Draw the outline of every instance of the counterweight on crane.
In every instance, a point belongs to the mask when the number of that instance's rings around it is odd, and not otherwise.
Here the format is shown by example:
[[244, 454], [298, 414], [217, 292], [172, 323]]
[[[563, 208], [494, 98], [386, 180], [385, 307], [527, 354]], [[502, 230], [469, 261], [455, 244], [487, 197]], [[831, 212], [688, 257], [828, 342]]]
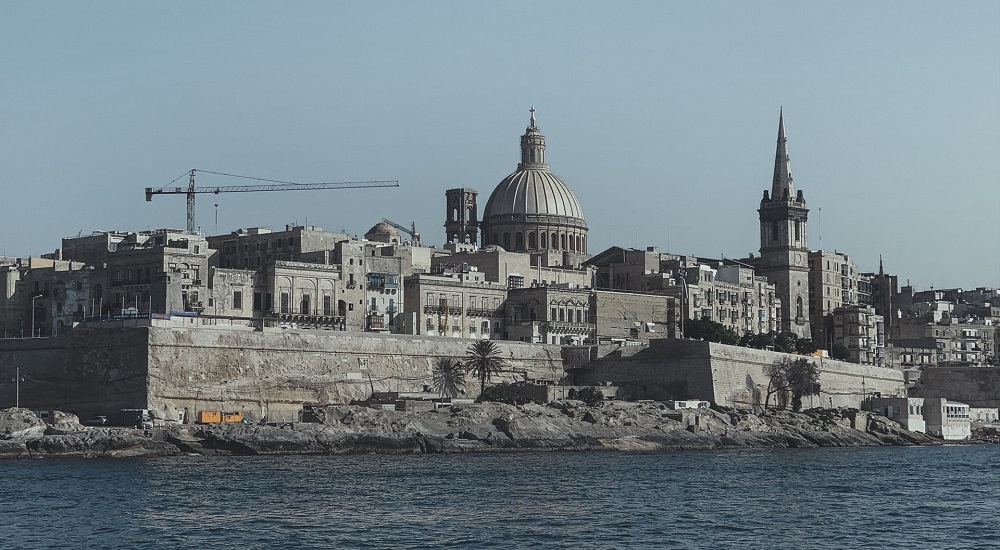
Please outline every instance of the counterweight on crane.
[[408, 234], [411, 238], [413, 246], [421, 246], [420, 239], [420, 235], [415, 228], [415, 222], [411, 222], [410, 228], [398, 224], [386, 218], [382, 218], [382, 222], [389, 224], [395, 228]]
[[[188, 188], [176, 187], [145, 188], [146, 201], [151, 201], [154, 195], [167, 194], [184, 194], [187, 198], [187, 232], [193, 234], [196, 228], [195, 221], [195, 195], [208, 193], [217, 194], [222, 193], [278, 191], [340, 189], [353, 188], [398, 187], [398, 181], [392, 180], [349, 182], [298, 183], [222, 173], [193, 169], [173, 181], [175, 182], [186, 174], [189, 178]], [[199, 187], [195, 187], [195, 176], [197, 172], [259, 181], [269, 183], [261, 185], [250, 185]]]

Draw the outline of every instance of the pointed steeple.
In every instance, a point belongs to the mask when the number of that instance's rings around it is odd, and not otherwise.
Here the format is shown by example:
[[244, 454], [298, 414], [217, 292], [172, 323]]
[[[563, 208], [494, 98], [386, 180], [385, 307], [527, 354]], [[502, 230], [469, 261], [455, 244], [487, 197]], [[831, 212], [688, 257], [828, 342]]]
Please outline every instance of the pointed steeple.
[[532, 169], [547, 170], [548, 166], [545, 162], [545, 139], [536, 126], [535, 113], [535, 108], [532, 106], [530, 110], [529, 126], [521, 137], [521, 161], [518, 166], [518, 170]]
[[783, 108], [779, 115], [779, 124], [775, 162], [774, 173], [770, 198], [773, 201], [779, 201], [786, 202], [796, 199], [789, 157], [787, 149], [787, 140], [785, 134], [783, 119]]

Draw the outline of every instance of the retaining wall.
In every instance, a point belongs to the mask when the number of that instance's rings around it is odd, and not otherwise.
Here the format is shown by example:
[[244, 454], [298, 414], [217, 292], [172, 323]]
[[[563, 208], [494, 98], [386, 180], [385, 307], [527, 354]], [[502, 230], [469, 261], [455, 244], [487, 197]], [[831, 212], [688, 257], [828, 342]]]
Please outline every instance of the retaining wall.
[[[574, 382], [578, 384], [597, 384], [608, 382], [621, 387], [620, 394], [624, 398], [662, 400], [677, 396], [677, 392], [684, 391], [692, 398], [705, 399], [727, 406], [749, 408], [765, 399], [767, 382], [764, 367], [787, 354], [700, 341], [663, 339], [651, 341], [649, 347], [631, 355], [608, 355], [575, 372]], [[826, 359], [812, 358], [819, 365], [821, 391], [819, 395], [804, 397], [803, 408], [832, 406], [860, 408], [864, 393], [876, 391], [884, 395], [905, 394], [902, 371]]]

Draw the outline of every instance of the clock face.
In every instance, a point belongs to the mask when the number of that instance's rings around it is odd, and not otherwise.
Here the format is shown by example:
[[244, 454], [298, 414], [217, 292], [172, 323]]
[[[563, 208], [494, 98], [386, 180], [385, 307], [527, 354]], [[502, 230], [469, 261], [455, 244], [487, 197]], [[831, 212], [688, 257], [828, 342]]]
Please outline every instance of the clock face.
[[797, 265], [801, 265], [803, 261], [803, 257], [801, 253], [796, 253], [795, 256], [795, 264]]

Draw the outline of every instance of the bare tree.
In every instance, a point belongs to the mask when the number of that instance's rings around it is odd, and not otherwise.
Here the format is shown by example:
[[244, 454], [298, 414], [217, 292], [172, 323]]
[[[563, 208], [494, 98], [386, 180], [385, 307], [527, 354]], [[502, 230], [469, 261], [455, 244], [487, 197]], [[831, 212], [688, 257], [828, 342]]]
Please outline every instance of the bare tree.
[[813, 362], [805, 358], [792, 359], [788, 357], [783, 357], [766, 366], [763, 371], [768, 378], [767, 392], [764, 405], [765, 410], [769, 407], [770, 397], [775, 396], [776, 405], [783, 408], [789, 405], [789, 399], [793, 411], [801, 410], [802, 396], [818, 395], [820, 391], [819, 374], [818, 366]]

